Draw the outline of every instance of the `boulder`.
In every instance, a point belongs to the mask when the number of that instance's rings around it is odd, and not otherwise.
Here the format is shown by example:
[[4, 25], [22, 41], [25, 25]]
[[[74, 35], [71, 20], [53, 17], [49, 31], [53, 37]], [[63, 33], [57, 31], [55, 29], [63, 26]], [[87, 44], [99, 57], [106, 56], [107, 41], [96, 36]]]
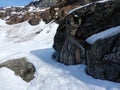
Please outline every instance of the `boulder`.
[[66, 38], [66, 31], [65, 20], [61, 22], [57, 30], [57, 34], [56, 32], [54, 39], [54, 43], [53, 47], [59, 54], [61, 50], [63, 45], [64, 45]]
[[33, 64], [27, 61], [28, 60], [24, 57], [22, 58], [10, 60], [0, 64], [0, 69], [2, 67], [6, 67], [14, 71], [15, 73], [15, 75], [19, 76], [24, 80], [27, 82], [29, 82], [34, 78], [35, 68]]
[[90, 47], [86, 50], [87, 64], [87, 73], [93, 76], [98, 79], [106, 79], [111, 81], [120, 82], [120, 34], [117, 34], [117, 35], [107, 38], [96, 41], [93, 45], [89, 46]]
[[86, 72], [90, 75], [96, 78], [109, 80], [111, 81], [120, 82], [120, 66], [119, 62], [120, 58], [120, 34], [115, 35], [102, 39], [97, 40], [93, 45], [92, 43], [92, 45], [87, 42], [86, 43], [86, 39], [93, 35], [104, 31], [111, 28], [116, 27], [120, 25], [120, 1], [118, 0], [107, 0], [109, 1], [100, 2], [100, 1], [88, 4], [84, 6], [80, 7], [78, 7], [69, 12], [67, 16], [60, 25], [54, 38], [54, 44], [53, 46], [56, 51], [59, 54], [55, 55], [59, 57], [59, 60], [56, 61], [59, 61], [65, 64], [69, 65], [85, 63], [87, 66]]
[[120, 24], [120, 20], [119, 16], [120, 14], [119, 9], [120, 11], [120, 5], [117, 4], [120, 3], [120, 1], [116, 0], [112, 0], [110, 1], [109, 1], [101, 3], [97, 2], [98, 3], [93, 3], [83, 7], [84, 8], [79, 8], [72, 12], [70, 12], [70, 14], [66, 17], [68, 17], [66, 21], [68, 25], [67, 29], [69, 33], [73, 36], [74, 33], [74, 37], [78, 37], [76, 38], [84, 40], [88, 37], [94, 34], [105, 30], [112, 27], [118, 26]]
[[29, 24], [35, 26], [33, 25], [38, 25], [40, 21], [40, 19], [35, 17], [31, 17], [33, 18], [30, 18], [28, 22]]

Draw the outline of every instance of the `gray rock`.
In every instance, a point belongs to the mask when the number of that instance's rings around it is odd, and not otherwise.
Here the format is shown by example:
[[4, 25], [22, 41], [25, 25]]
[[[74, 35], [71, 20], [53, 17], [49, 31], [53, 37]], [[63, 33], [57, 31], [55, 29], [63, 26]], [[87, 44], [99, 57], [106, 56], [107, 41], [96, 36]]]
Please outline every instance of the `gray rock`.
[[60, 62], [61, 62], [67, 65], [71, 65], [76, 64], [85, 63], [85, 50], [82, 45], [79, 45], [79, 43], [71, 37], [69, 36], [68, 36], [64, 44], [64, 45], [61, 50], [60, 55]]
[[119, 80], [120, 76], [120, 48], [119, 50], [120, 46], [120, 34], [116, 35], [102, 40], [99, 40], [94, 44], [89, 47], [86, 52], [88, 53], [86, 53], [87, 59], [87, 73], [95, 77], [96, 78], [101, 79], [105, 79], [113, 81], [120, 82]]
[[110, 28], [115, 27], [120, 25], [120, 1], [118, 0], [111, 0], [109, 1], [108, 1], [101, 3], [96, 2], [82, 8], [77, 9], [69, 14], [66, 18], [60, 25], [55, 36], [54, 41], [54, 46], [53, 44], [54, 49], [60, 54], [58, 56], [60, 57], [59, 61], [63, 63], [68, 65], [75, 64], [85, 63], [87, 66], [87, 73], [92, 76], [99, 79], [104, 79], [117, 82], [120, 82], [120, 34], [101, 40], [99, 40], [92, 45], [88, 44], [85, 40], [90, 36], [94, 34], [98, 33]]
[[32, 80], [34, 77], [35, 69], [32, 63], [28, 62], [26, 58], [22, 57], [24, 58], [10, 60], [0, 64], [0, 69], [2, 67], [6, 67], [14, 71], [15, 73], [15, 75], [19, 76], [24, 80], [28, 82]]
[[38, 18], [33, 17], [31, 18], [30, 18], [28, 22], [29, 24], [35, 26], [33, 25], [38, 25], [40, 21], [40, 19]]

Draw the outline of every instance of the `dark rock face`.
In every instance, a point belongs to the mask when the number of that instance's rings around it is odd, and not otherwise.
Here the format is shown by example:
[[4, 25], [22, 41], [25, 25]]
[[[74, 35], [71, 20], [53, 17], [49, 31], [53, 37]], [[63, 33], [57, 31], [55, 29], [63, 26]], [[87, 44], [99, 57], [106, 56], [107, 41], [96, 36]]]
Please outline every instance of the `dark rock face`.
[[61, 62], [68, 65], [77, 64], [84, 63], [85, 61], [85, 49], [81, 46], [83, 45], [79, 45], [77, 41], [75, 41], [72, 37], [68, 36], [64, 44], [64, 45], [61, 50], [60, 55], [60, 62]]
[[32, 63], [28, 62], [27, 62], [26, 58], [19, 58], [21, 59], [16, 59], [7, 61], [1, 64], [0, 65], [0, 69], [2, 67], [6, 67], [14, 71], [16, 75], [20, 76], [22, 79], [28, 82], [32, 80], [34, 77], [35, 69]]
[[66, 38], [66, 31], [65, 27], [66, 29], [65, 22], [66, 21], [62, 21], [59, 27], [58, 26], [57, 32], [54, 38], [54, 45], [53, 46], [55, 50], [56, 50], [59, 54], [61, 50]]
[[[120, 3], [120, 1], [113, 0], [105, 3], [94, 3], [90, 5], [88, 5], [88, 6], [77, 10], [70, 15], [68, 17], [68, 25], [70, 21], [71, 23], [70, 22], [71, 26], [75, 27], [76, 29], [75, 24], [79, 23], [78, 24], [78, 25], [77, 29], [79, 30], [73, 30], [70, 32], [75, 31], [76, 31], [75, 36], [76, 37], [77, 37], [84, 40], [88, 37], [92, 35], [93, 34], [97, 33], [112, 27], [118, 26], [120, 24], [120, 20], [119, 15], [120, 15], [119, 11], [120, 9], [120, 5], [116, 4], [119, 3]], [[77, 19], [75, 16], [76, 14], [78, 17]], [[75, 23], [72, 23], [73, 22]]]
[[57, 61], [59, 61], [65, 64], [70, 65], [84, 63], [87, 65], [87, 73], [95, 77], [95, 78], [111, 80], [111, 81], [120, 82], [120, 38], [120, 34], [115, 35], [111, 37], [101, 40], [96, 41], [93, 45], [88, 44], [85, 40], [90, 36], [94, 34], [96, 34], [110, 28], [115, 27], [120, 25], [120, 1], [116, 0], [110, 0], [112, 1], [108, 1], [101, 3], [97, 2], [90, 4], [87, 6], [80, 8], [79, 8], [72, 12], [68, 15], [67, 16], [64, 22], [65, 23], [60, 24], [54, 39], [54, 44], [53, 46], [59, 55], [58, 55], [60, 59]]
[[113, 81], [120, 82], [120, 34], [116, 35], [102, 40], [99, 40], [94, 44], [89, 47], [89, 50], [88, 48], [86, 52], [87, 60], [87, 73], [95, 77], [96, 78], [101, 79], [105, 79]]

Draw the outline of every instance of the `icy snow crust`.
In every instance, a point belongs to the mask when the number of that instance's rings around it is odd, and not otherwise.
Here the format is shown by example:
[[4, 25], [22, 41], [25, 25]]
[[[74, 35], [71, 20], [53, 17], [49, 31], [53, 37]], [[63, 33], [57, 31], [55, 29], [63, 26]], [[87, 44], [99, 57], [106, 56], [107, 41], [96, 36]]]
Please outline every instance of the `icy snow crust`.
[[48, 24], [45, 24], [42, 20], [39, 25], [34, 26], [30, 26], [27, 22], [28, 21], [14, 25], [6, 25], [4, 21], [0, 22], [2, 23], [0, 26], [0, 63], [10, 60], [23, 57], [26, 57], [28, 61], [30, 61], [35, 66], [36, 70], [35, 77], [32, 81], [28, 83], [24, 81], [19, 77], [14, 75], [14, 72], [9, 69], [4, 67], [0, 69], [0, 90], [120, 90], [120, 84], [118, 83], [95, 79], [85, 73], [85, 70], [86, 66], [84, 65], [66, 66], [53, 60], [51, 57], [54, 51], [52, 47], [53, 43], [53, 38], [56, 32], [58, 25], [53, 21]]

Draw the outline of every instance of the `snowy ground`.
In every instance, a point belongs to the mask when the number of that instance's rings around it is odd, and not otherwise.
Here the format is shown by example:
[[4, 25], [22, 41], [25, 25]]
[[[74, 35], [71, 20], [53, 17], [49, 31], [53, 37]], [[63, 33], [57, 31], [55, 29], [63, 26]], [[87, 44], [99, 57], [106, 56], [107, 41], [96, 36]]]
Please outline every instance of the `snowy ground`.
[[14, 72], [5, 67], [0, 69], [0, 90], [120, 90], [120, 84], [118, 83], [110, 82], [108, 81], [95, 79], [85, 73], [85, 65], [67, 66], [57, 62], [51, 58], [51, 56], [54, 51], [52, 47], [53, 42], [53, 38], [55, 34], [58, 25], [53, 22], [48, 23], [50, 24], [45, 24], [42, 20], [39, 25], [34, 26], [30, 26], [27, 22], [27, 21], [22, 23], [10, 26], [5, 24], [4, 21], [0, 20], [0, 63], [1, 63], [10, 59], [20, 58], [21, 57], [25, 57], [31, 62], [35, 65], [36, 70], [35, 77], [32, 81], [28, 83], [24, 81], [19, 77], [14, 75]]

